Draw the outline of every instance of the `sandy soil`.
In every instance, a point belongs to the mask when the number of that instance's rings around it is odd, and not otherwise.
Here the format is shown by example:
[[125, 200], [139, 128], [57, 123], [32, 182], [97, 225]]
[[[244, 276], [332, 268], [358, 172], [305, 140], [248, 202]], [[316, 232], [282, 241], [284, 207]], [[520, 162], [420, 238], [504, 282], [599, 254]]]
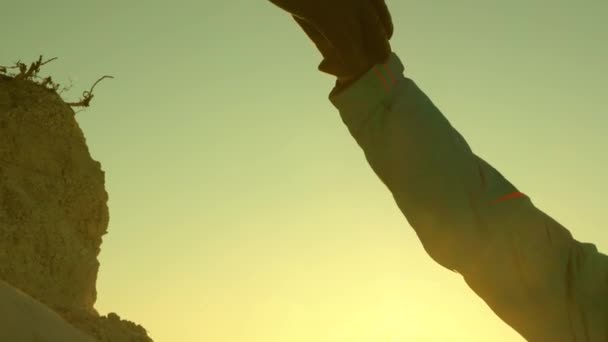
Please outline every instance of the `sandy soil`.
[[0, 341], [25, 342], [59, 341], [82, 342], [95, 342], [95, 340], [66, 322], [57, 314], [44, 305], [32, 298], [28, 295], [16, 289], [4, 282], [0, 280]]

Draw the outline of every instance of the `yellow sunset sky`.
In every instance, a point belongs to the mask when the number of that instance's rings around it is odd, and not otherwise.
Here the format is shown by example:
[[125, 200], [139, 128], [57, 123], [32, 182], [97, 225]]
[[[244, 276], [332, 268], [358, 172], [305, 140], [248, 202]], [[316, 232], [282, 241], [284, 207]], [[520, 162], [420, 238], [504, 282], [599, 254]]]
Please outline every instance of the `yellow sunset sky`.
[[[112, 311], [145, 327], [156, 342], [397, 342], [412, 341], [515, 342], [524, 340], [493, 314], [458, 275], [443, 268], [430, 259], [383, 184], [378, 180], [327, 97], [334, 80], [315, 70], [322, 57], [290, 17], [266, 1], [55, 1], [12, 1], [2, 6], [0, 65], [34, 60], [39, 56], [60, 57], [42, 70], [61, 83], [74, 80], [74, 88], [63, 97], [75, 101], [100, 75], [114, 75], [97, 86], [91, 108], [76, 114], [93, 157], [103, 164], [109, 196], [110, 222], [100, 256], [97, 309], [103, 314]], [[406, 67], [406, 74], [417, 82], [480, 156], [491, 163], [544, 211], [568, 228], [578, 240], [594, 242], [603, 252], [608, 251], [608, 233], [605, 216], [608, 164], [608, 113], [606, 100], [608, 69], [608, 2], [604, 1], [406, 1], [388, 0], [396, 28], [392, 46]]]

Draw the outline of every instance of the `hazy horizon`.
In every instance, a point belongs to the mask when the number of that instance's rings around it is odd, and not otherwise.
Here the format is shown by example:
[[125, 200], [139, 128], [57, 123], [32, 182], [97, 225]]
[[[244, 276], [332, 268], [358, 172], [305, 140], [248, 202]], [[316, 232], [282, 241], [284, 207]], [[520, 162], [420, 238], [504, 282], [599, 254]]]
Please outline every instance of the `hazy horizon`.
[[[0, 25], [6, 35], [0, 55], [0, 65], [33, 61], [40, 55], [60, 58], [45, 66], [41, 72], [64, 84], [71, 77], [75, 86], [62, 97], [73, 102], [103, 74], [116, 77], [98, 84], [90, 108], [76, 115], [94, 159], [102, 163], [109, 195], [110, 225], [101, 247], [97, 308], [103, 314], [112, 311], [145, 327], [154, 341], [257, 342], [481, 341], [512, 342], [524, 340], [498, 318], [466, 285], [461, 277], [437, 265], [429, 258], [385, 187], [374, 174], [327, 97], [334, 80], [316, 70], [321, 57], [295, 23], [267, 1], [251, 1], [179, 3], [153, 2], [141, 8], [126, 2], [81, 3], [59, 0], [52, 2], [11, 2]], [[608, 235], [603, 214], [608, 188], [604, 175], [608, 172], [606, 86], [608, 51], [608, 2], [585, 2], [584, 6], [565, 1], [515, 1], [493, 4], [478, 0], [460, 4], [388, 0], [396, 28], [391, 44], [406, 66], [406, 74], [418, 83], [479, 155], [496, 167], [540, 208], [568, 228], [577, 240], [594, 242], [602, 252], [608, 251]]]

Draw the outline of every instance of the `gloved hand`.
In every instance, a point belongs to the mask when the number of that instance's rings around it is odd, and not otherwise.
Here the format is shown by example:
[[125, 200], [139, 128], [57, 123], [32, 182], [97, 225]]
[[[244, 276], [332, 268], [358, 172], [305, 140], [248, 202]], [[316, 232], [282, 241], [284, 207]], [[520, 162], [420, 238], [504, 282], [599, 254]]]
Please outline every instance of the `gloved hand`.
[[274, 4], [290, 13], [319, 50], [324, 58], [319, 66], [319, 70], [336, 76], [340, 82], [347, 82], [360, 76], [376, 64], [385, 62], [391, 52], [389, 41], [393, 33], [392, 19], [384, 0], [269, 0]]

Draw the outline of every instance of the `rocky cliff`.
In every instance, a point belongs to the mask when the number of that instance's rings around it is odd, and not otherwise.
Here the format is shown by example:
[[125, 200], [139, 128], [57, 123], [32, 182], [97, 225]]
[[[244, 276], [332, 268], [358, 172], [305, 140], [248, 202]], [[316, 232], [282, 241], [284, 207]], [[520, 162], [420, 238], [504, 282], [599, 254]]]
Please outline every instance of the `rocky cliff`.
[[98, 257], [103, 235], [107, 232], [109, 217], [107, 202], [108, 196], [104, 186], [104, 173], [99, 162], [91, 158], [83, 132], [75, 119], [75, 113], [54, 90], [31, 80], [0, 75], [0, 279], [32, 297], [57, 313], [65, 320], [100, 341], [151, 341], [143, 327], [122, 319], [117, 315], [100, 316], [94, 306], [97, 297], [96, 280], [99, 267]]

